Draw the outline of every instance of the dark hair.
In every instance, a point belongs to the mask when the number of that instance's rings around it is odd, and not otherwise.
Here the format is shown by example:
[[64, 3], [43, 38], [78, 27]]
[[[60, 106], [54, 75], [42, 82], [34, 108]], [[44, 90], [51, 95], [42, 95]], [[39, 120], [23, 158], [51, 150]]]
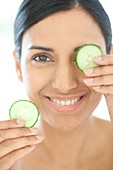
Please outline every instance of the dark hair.
[[76, 8], [78, 5], [82, 7], [84, 9], [92, 16], [99, 26], [100, 27], [105, 40], [106, 46], [106, 51], [109, 55], [111, 46], [112, 38], [112, 33], [111, 26], [109, 18], [101, 4], [98, 0], [23, 0], [22, 4], [21, 4], [16, 17], [14, 25], [14, 37], [15, 45], [18, 55], [19, 60], [21, 56], [21, 47], [22, 39], [23, 35], [26, 31], [28, 29], [35, 24], [52, 14], [59, 11], [68, 10]]

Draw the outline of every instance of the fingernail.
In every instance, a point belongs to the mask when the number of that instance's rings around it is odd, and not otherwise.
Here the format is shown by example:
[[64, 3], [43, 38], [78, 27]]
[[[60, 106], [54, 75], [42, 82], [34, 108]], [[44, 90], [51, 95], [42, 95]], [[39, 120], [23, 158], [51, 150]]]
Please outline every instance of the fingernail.
[[18, 125], [25, 125], [26, 122], [24, 120], [18, 119], [17, 122]]
[[84, 69], [84, 73], [87, 74], [91, 74], [95, 71], [94, 70], [93, 68], [85, 70]]
[[29, 147], [29, 151], [31, 151], [35, 149], [37, 147], [34, 145], [30, 145]]
[[34, 136], [37, 138], [35, 139], [42, 140], [44, 139], [44, 136], [38, 135]]
[[86, 84], [91, 83], [94, 81], [94, 78], [89, 78], [91, 79], [85, 79], [84, 81]]
[[100, 86], [97, 86], [95, 87], [92, 88], [97, 91], [100, 90]]
[[94, 57], [93, 60], [96, 61], [101, 61], [102, 60], [102, 56], [98, 56], [100, 57]]
[[29, 131], [34, 133], [38, 132], [38, 129], [36, 128], [30, 128]]

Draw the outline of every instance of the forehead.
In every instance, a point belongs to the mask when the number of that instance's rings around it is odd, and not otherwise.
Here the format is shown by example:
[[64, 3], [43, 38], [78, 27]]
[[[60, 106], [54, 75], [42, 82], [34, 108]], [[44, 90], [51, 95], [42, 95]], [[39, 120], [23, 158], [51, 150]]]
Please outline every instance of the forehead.
[[49, 46], [53, 46], [55, 45], [53, 44], [58, 42], [61, 46], [63, 41], [64, 45], [71, 41], [73, 45], [73, 41], [75, 44], [75, 46], [79, 44], [90, 43], [95, 43], [99, 45], [102, 44], [103, 47], [105, 45], [104, 38], [101, 32], [100, 28], [96, 22], [90, 14], [84, 10], [80, 8], [76, 8], [71, 10], [63, 11], [55, 13], [44, 19], [38, 23], [34, 25], [24, 33], [23, 40], [24, 44], [25, 42], [34, 43], [48, 43]]

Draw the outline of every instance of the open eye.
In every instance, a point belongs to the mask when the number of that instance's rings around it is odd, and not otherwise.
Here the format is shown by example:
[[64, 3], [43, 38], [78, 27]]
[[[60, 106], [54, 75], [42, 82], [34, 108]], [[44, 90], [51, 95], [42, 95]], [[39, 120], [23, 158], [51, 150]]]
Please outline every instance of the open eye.
[[51, 60], [49, 57], [43, 54], [37, 54], [39, 55], [35, 55], [33, 58], [33, 60], [37, 61], [38, 62], [50, 62]]

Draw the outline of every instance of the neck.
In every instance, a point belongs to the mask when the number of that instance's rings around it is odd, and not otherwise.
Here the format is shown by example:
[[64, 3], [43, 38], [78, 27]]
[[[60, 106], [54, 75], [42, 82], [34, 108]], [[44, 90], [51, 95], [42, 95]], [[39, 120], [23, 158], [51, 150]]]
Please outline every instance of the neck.
[[47, 149], [49, 154], [50, 154], [52, 159], [54, 160], [56, 165], [60, 164], [61, 165], [65, 165], [65, 163], [67, 168], [67, 163], [69, 166], [76, 162], [79, 157], [80, 160], [80, 157], [85, 153], [86, 155], [86, 152], [84, 150], [84, 145], [85, 147], [88, 143], [88, 140], [89, 132], [91, 128], [92, 124], [92, 117], [88, 117], [90, 118], [88, 119], [78, 127], [70, 131], [62, 131], [54, 128], [42, 120], [40, 120], [40, 128], [45, 137], [44, 144]]
[[84, 151], [84, 146], [86, 146], [88, 139], [89, 134], [89, 130], [90, 130], [92, 125], [91, 124], [92, 118], [90, 117], [89, 119], [84, 122], [81, 126], [73, 130], [66, 132], [68, 131], [61, 131], [51, 127], [47, 123], [42, 120], [40, 120], [40, 128], [45, 137], [44, 144], [50, 154], [52, 158], [58, 166], [59, 163], [61, 165], [62, 163], [62, 166], [66, 164], [66, 166], [69, 165], [69, 166], [76, 162], [79, 157], [79, 160], [81, 156]]

